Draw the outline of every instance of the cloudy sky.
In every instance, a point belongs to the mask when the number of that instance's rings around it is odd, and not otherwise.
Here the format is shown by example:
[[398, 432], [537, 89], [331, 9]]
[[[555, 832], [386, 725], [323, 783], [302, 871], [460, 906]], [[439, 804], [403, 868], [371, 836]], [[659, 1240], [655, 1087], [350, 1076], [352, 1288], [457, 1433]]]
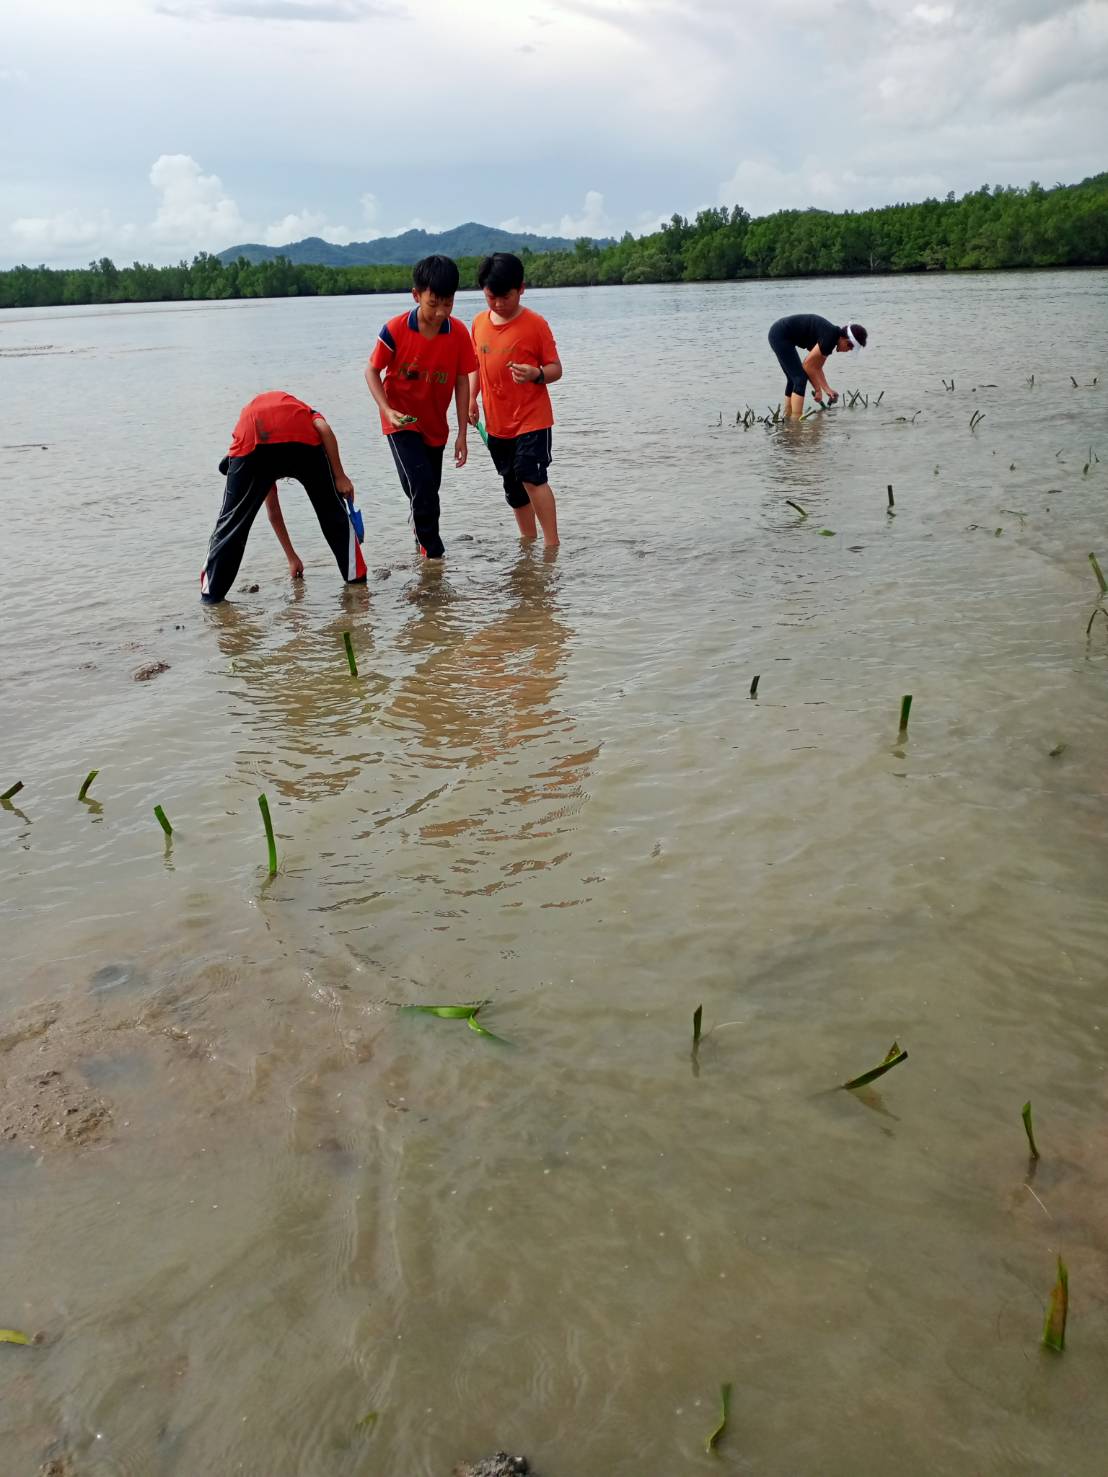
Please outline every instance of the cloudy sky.
[[247, 0], [37, 0], [6, 12], [0, 79], [0, 263], [82, 264], [100, 255], [161, 262], [254, 239], [278, 244], [314, 233], [338, 242], [471, 220], [569, 236], [646, 230], [675, 211], [690, 215], [703, 205], [740, 203], [757, 215], [782, 206], [857, 207], [998, 183], [1073, 181], [1108, 166], [1108, 0], [830, 0], [780, 7], [742, 0]]

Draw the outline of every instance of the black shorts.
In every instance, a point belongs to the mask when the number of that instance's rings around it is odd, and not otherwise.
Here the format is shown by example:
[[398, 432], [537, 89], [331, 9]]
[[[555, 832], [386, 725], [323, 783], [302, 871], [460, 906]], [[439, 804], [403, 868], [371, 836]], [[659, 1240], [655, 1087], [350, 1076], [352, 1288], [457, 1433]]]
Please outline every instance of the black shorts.
[[807, 375], [803, 368], [797, 346], [788, 341], [779, 322], [773, 325], [769, 332], [769, 342], [786, 376], [786, 396], [793, 394], [803, 396], [807, 393], [810, 383]]
[[521, 434], [513, 439], [488, 435], [488, 448], [495, 466], [502, 479], [507, 503], [513, 508], [521, 508], [529, 505], [530, 500], [523, 484], [542, 486], [547, 483], [549, 465], [553, 459], [551, 428]]

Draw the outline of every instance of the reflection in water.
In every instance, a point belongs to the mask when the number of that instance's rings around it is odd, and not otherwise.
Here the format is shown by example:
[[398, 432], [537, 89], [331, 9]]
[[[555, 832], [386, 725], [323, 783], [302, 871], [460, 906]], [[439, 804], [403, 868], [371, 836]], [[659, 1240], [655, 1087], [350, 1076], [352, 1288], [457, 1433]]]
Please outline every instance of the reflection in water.
[[[317, 613], [303, 607], [300, 589], [294, 585], [293, 599], [277, 614], [262, 621], [228, 603], [211, 609], [210, 615], [221, 654], [226, 658], [231, 704], [228, 718], [246, 739], [236, 759], [237, 767], [254, 782], [260, 774], [268, 776], [281, 796], [307, 800], [341, 792], [356, 779], [369, 755], [343, 753], [339, 738], [364, 730], [370, 732], [388, 679], [373, 670], [374, 640], [371, 626], [353, 609], [321, 622]], [[357, 680], [350, 675], [342, 635], [351, 632], [359, 668]]]

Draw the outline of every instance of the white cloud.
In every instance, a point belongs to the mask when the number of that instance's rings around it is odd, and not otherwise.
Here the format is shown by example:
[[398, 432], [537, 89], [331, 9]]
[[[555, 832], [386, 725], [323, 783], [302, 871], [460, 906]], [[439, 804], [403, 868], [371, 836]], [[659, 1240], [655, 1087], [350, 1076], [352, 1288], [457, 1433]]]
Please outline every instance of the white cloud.
[[298, 241], [310, 236], [320, 237], [334, 244], [346, 244], [355, 238], [346, 226], [330, 224], [324, 214], [304, 209], [299, 212], [289, 214], [265, 229], [264, 242], [271, 246], [279, 246]]
[[133, 225], [115, 226], [109, 211], [104, 210], [89, 216], [73, 209], [61, 211], [51, 216], [17, 218], [9, 227], [11, 236], [27, 251], [51, 256], [60, 251], [90, 248], [101, 253], [105, 242], [124, 244], [134, 236], [135, 229]]
[[542, 236], [560, 236], [572, 240], [582, 236], [603, 237], [613, 234], [612, 223], [606, 211], [604, 194], [592, 188], [585, 195], [580, 215], [563, 214], [559, 221], [536, 224], [527, 224], [518, 216], [500, 222], [500, 229], [517, 233], [527, 233]]
[[204, 175], [196, 161], [187, 154], [163, 155], [156, 160], [149, 173], [150, 182], [162, 196], [151, 230], [152, 237], [165, 244], [183, 248], [217, 250], [242, 240], [246, 227], [237, 205], [224, 191], [221, 180], [214, 174]]
[[381, 0], [159, 0], [155, 7], [159, 13], [178, 19], [222, 19], [291, 22], [356, 23], [375, 17], [397, 15], [398, 8]]

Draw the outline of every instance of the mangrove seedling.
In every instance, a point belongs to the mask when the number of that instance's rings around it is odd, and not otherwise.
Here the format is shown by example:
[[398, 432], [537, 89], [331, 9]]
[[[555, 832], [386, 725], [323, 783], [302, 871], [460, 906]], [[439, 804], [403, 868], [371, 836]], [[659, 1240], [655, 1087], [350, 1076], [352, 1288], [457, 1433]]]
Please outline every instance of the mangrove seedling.
[[477, 421], [477, 430], [482, 440], [486, 447], [488, 446], [488, 434], [482, 419]]
[[471, 1030], [484, 1037], [500, 1044], [509, 1044], [502, 1038], [489, 1031], [477, 1021], [477, 1016], [481, 1009], [490, 1002], [484, 1000], [462, 1005], [405, 1005], [400, 1007], [401, 1013], [429, 1015], [444, 1019], [463, 1019]]
[[343, 632], [343, 639], [350, 672], [353, 677], [358, 677], [358, 670], [353, 648], [351, 634], [350, 632]]
[[907, 1059], [908, 1055], [907, 1051], [900, 1048], [898, 1042], [894, 1041], [886, 1056], [880, 1064], [872, 1069], [842, 1084], [843, 1089], [852, 1090], [866, 1085], [880, 1077], [896, 1065]]
[[1086, 627], [1086, 635], [1089, 636], [1097, 613], [1100, 613], [1108, 621], [1108, 612], [1103, 607], [1098, 605], [1093, 610]]
[[888, 484], [887, 487], [888, 509], [894, 508], [895, 502], [893, 488], [892, 484]]
[[79, 790], [77, 798], [80, 802], [84, 800], [91, 785], [99, 773], [98, 769], [92, 769], [87, 775]]
[[23, 781], [17, 781], [4, 792], [0, 796], [0, 802], [5, 802], [9, 801], [25, 787]]
[[749, 695], [752, 699], [757, 697], [758, 688], [760, 680], [760, 674], [754, 676], [749, 689]]
[[1108, 592], [1108, 584], [1094, 552], [1090, 552], [1088, 557], [1102, 593]]
[[1021, 1114], [1032, 1158], [1037, 1161], [1040, 1157], [1034, 1137], [1031, 1105], [1029, 1100], [1023, 1106]]
[[899, 719], [899, 734], [904, 735], [907, 730], [908, 724], [913, 698], [911, 694], [902, 696]]
[[268, 856], [268, 870], [270, 878], [275, 876], [277, 871], [277, 852], [273, 828], [269, 809], [267, 796], [263, 793], [258, 795], [258, 804], [263, 820], [267, 842]]
[[1074, 376], [1070, 375], [1072, 385], [1075, 388], [1079, 388], [1078, 382]]
[[790, 499], [786, 499], [785, 503], [799, 513], [802, 518], [806, 519], [808, 515], [807, 511], [802, 506]]
[[700, 1003], [693, 1012], [693, 1046], [694, 1050], [698, 1047], [701, 1037], [703, 1007]]
[[1043, 1331], [1042, 1342], [1043, 1346], [1059, 1353], [1064, 1352], [1066, 1324], [1068, 1311], [1068, 1271], [1060, 1256], [1057, 1258], [1057, 1278], [1051, 1294]]
[[705, 1439], [705, 1450], [709, 1455], [713, 1452], [724, 1433], [728, 1422], [731, 1403], [732, 1389], [732, 1382], [727, 1382], [720, 1385], [720, 1418], [718, 1423]]
[[879, 407], [884, 395], [885, 391], [883, 389], [878, 396], [875, 402], [875, 408]]
[[154, 806], [154, 813], [167, 838], [173, 836], [173, 828], [167, 817], [165, 812], [161, 805], [159, 804]]

